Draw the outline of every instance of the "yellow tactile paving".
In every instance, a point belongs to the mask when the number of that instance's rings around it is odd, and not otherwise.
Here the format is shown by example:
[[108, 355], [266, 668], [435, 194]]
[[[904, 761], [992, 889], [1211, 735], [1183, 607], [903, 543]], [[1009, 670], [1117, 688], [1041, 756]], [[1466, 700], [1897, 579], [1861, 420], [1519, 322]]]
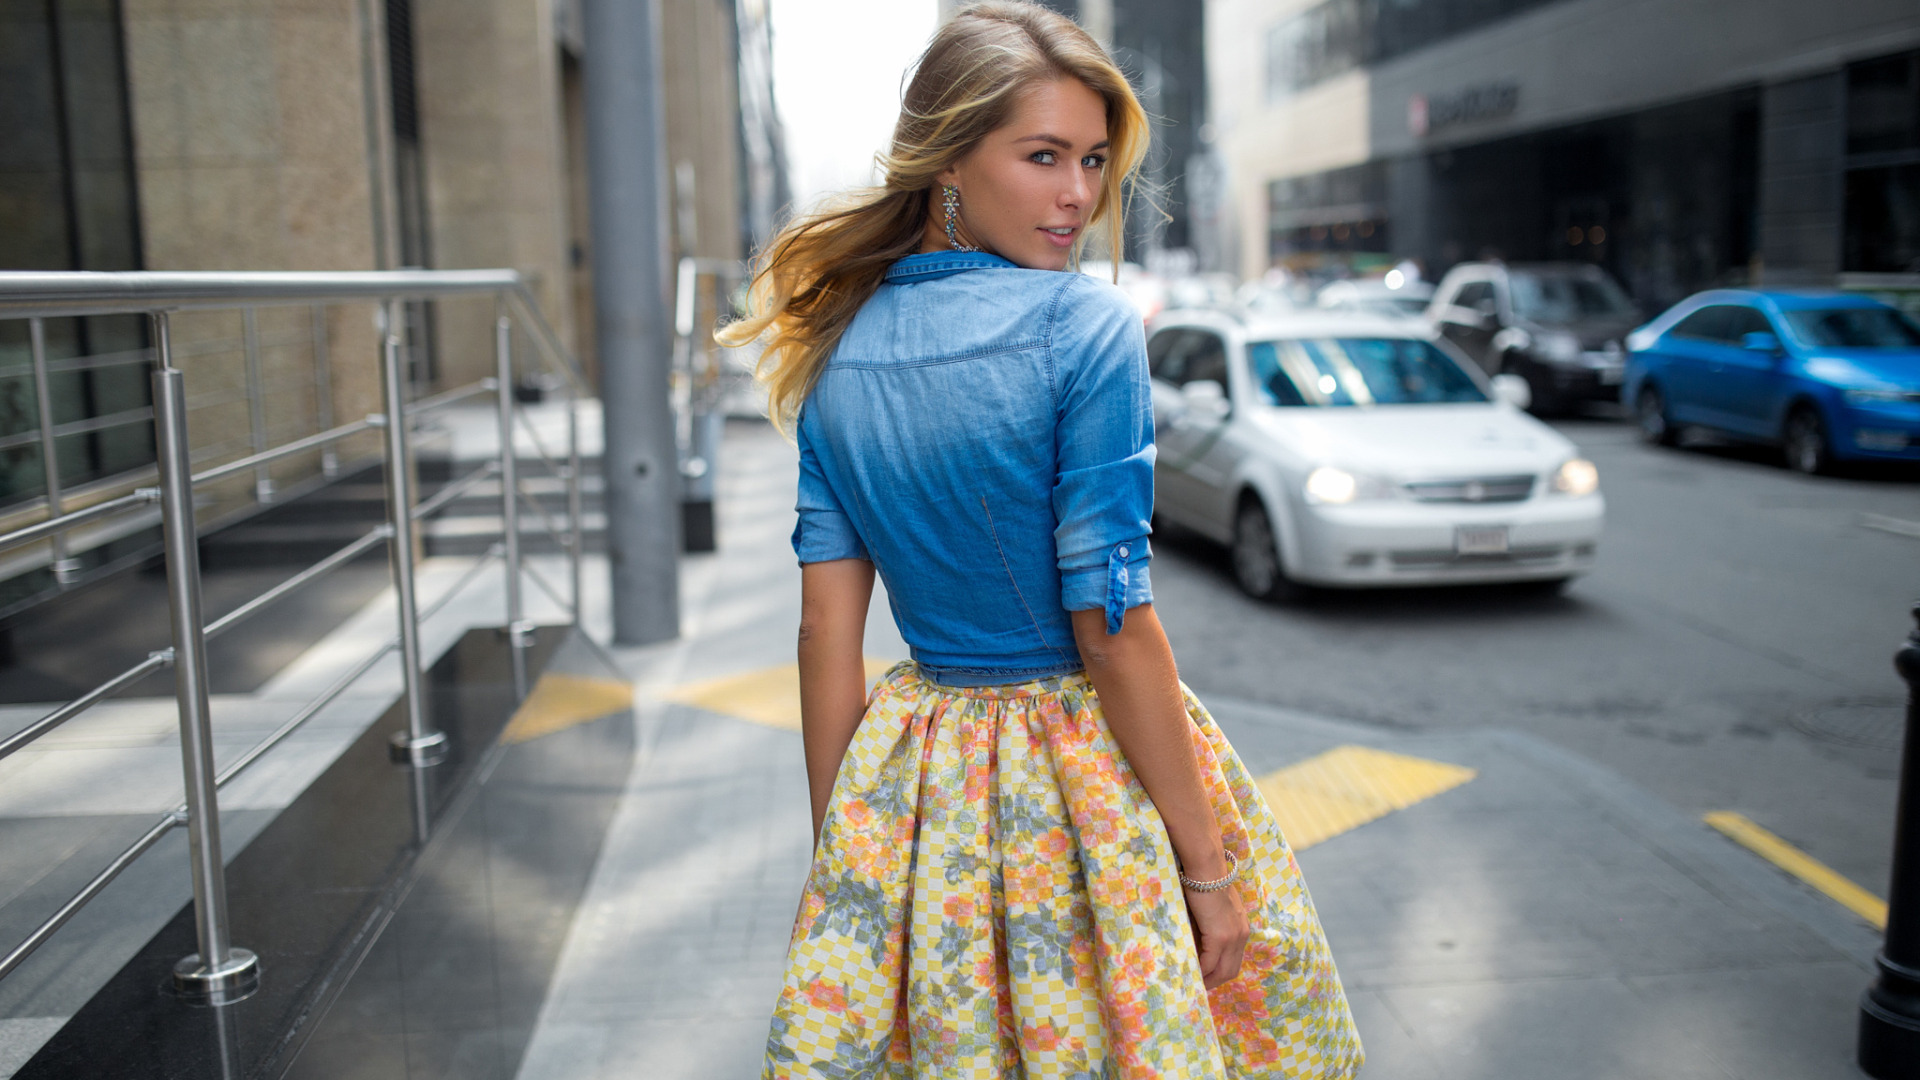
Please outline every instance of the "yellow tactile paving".
[[1258, 785], [1279, 821], [1284, 836], [1296, 852], [1465, 783], [1477, 776], [1476, 769], [1350, 745], [1338, 747], [1260, 778]]
[[511, 719], [501, 738], [504, 743], [521, 743], [630, 708], [635, 698], [630, 684], [619, 681], [553, 672], [542, 675]]
[[1719, 811], [1704, 815], [1706, 823], [1740, 844], [1815, 888], [1850, 910], [1877, 929], [1885, 930], [1888, 907], [1886, 902], [1737, 812]]
[[[800, 730], [799, 668], [797, 664], [786, 664], [677, 687], [665, 694], [667, 699], [769, 726], [794, 730]], [[870, 682], [891, 668], [896, 661], [868, 657], [864, 659], [866, 677]]]

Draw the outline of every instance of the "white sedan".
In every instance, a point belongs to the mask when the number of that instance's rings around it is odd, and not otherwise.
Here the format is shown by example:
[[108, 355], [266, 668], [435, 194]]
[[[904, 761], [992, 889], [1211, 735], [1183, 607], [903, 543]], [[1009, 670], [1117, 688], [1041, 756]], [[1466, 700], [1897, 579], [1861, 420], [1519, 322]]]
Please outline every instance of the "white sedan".
[[1148, 343], [1157, 438], [1156, 516], [1232, 546], [1235, 576], [1245, 592], [1264, 599], [1283, 599], [1303, 586], [1357, 587], [1534, 581], [1553, 589], [1592, 567], [1605, 511], [1596, 470], [1568, 439], [1525, 413], [1527, 386], [1509, 375], [1488, 380], [1429, 327], [1411, 321], [1335, 311], [1243, 320], [1213, 312], [1175, 312], [1153, 324]]

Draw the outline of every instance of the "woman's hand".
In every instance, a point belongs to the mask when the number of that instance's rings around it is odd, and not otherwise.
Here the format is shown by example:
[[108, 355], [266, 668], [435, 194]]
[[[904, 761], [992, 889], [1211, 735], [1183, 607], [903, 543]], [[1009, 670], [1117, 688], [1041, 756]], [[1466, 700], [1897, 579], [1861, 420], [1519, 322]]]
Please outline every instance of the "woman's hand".
[[1246, 944], [1250, 936], [1250, 924], [1237, 885], [1210, 892], [1186, 891], [1185, 895], [1204, 983], [1207, 989], [1211, 990], [1235, 978], [1239, 971]]

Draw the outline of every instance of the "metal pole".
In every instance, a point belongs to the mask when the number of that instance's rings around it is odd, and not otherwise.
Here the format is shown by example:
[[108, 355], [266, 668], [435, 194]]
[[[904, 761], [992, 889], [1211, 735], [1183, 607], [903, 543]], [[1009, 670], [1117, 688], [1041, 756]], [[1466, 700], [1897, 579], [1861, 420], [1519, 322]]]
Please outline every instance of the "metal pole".
[[[31, 359], [35, 388], [38, 431], [49, 520], [59, 518], [64, 514], [62, 489], [55, 435], [50, 382], [47, 364], [44, 321], [37, 317], [29, 320]], [[79, 560], [70, 557], [66, 533], [51, 537], [51, 568], [57, 582], [63, 584], [73, 581], [80, 567]]]
[[679, 636], [679, 483], [674, 425], [669, 403], [670, 318], [668, 309], [664, 133], [658, 0], [585, 0], [582, 6], [587, 51], [583, 70], [588, 138], [596, 322], [605, 434], [603, 462], [615, 642], [643, 645]]
[[[328, 431], [334, 426], [334, 414], [331, 384], [329, 341], [326, 307], [323, 303], [312, 306], [312, 349], [314, 368], [317, 431]], [[321, 467], [324, 476], [330, 479], [338, 475], [338, 456], [336, 448], [329, 443], [321, 452]]]
[[172, 365], [168, 313], [154, 312], [152, 326], [158, 366], [152, 376], [157, 449], [173, 644], [198, 952], [179, 961], [172, 969], [176, 986], [184, 992], [225, 1002], [239, 999], [257, 986], [259, 967], [255, 954], [231, 945], [219, 826], [192, 479], [192, 469], [183, 373]]
[[431, 727], [424, 686], [414, 576], [415, 531], [412, 510], [414, 503], [405, 414], [406, 383], [401, 352], [402, 323], [399, 300], [383, 304], [384, 325], [382, 360], [386, 482], [389, 525], [391, 529], [390, 561], [397, 602], [407, 729], [392, 736], [393, 759], [417, 766], [434, 765], [445, 759], [448, 751], [447, 735]]
[[1860, 1069], [1879, 1080], [1903, 1080], [1920, 1077], [1920, 602], [1911, 609], [1916, 626], [1895, 656], [1895, 668], [1908, 685], [1908, 702], [1896, 818], [1887, 921], [1882, 949], [1876, 956], [1877, 977], [1862, 998], [1857, 1052]]
[[[267, 446], [264, 394], [256, 309], [249, 306], [243, 310], [243, 344], [245, 360], [245, 381], [249, 412], [251, 451], [255, 455], [264, 452]], [[255, 494], [258, 501], [264, 503], [272, 501], [274, 486], [267, 463], [261, 463], [255, 467]]]
[[526, 685], [523, 649], [529, 644], [523, 605], [517, 463], [514, 441], [514, 385], [511, 349], [512, 324], [503, 309], [495, 319], [496, 389], [499, 442], [499, 473], [501, 485], [505, 579], [505, 627], [513, 659], [513, 679], [516, 699], [524, 697]]

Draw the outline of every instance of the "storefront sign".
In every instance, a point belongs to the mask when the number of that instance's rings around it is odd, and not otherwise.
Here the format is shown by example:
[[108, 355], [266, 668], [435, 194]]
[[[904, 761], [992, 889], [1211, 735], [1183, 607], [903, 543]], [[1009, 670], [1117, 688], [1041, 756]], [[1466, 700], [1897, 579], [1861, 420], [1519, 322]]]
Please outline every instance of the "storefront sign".
[[1408, 123], [1410, 132], [1416, 137], [1423, 138], [1452, 126], [1498, 119], [1512, 115], [1517, 109], [1519, 90], [1518, 83], [1503, 81], [1468, 87], [1452, 93], [1441, 95], [1414, 94], [1408, 101]]

